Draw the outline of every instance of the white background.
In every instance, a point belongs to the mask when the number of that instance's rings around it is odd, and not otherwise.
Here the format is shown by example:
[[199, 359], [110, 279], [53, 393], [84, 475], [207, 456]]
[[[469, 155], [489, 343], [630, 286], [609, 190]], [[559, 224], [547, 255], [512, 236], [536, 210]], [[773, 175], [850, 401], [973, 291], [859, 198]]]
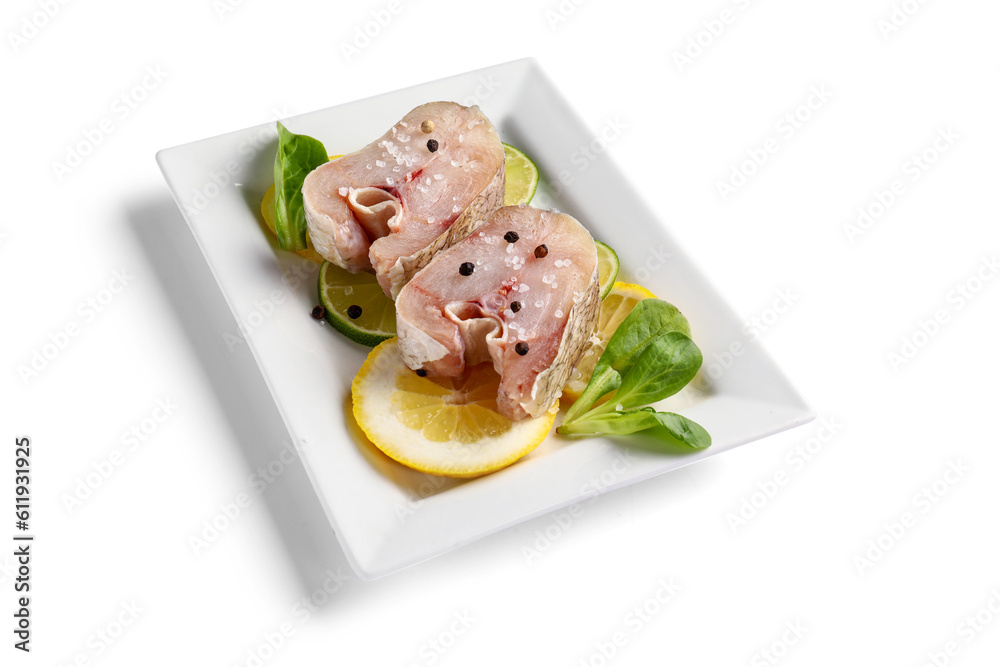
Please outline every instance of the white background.
[[[886, 35], [892, 1], [651, 3], [595, 0], [581, 4], [516, 0], [488, 9], [457, 1], [408, 1], [357, 55], [342, 50], [387, 2], [301, 2], [53, 3], [13, 0], [3, 5], [3, 214], [0, 218], [3, 467], [0, 497], [10, 505], [14, 435], [33, 437], [33, 653], [12, 650], [12, 557], [2, 548], [2, 664], [211, 665], [266, 665], [765, 664], [801, 665], [901, 664], [993, 665], [1000, 654], [998, 344], [1000, 282], [985, 263], [1000, 250], [996, 199], [1000, 57], [996, 33], [1000, 5], [986, 1], [904, 3], [913, 14]], [[546, 516], [398, 574], [367, 584], [353, 577], [297, 462], [203, 551], [195, 555], [188, 541], [247, 485], [255, 467], [275, 457], [277, 444], [253, 440], [279, 418], [266, 400], [244, 421], [232, 417], [242, 396], [262, 391], [238, 386], [245, 374], [206, 353], [236, 326], [207, 270], [185, 276], [168, 258], [199, 253], [155, 166], [157, 149], [525, 56], [535, 56], [595, 132], [616, 119], [627, 128], [608, 150], [739, 314], [769, 322], [760, 339], [835, 433], [804, 466], [788, 454], [816, 435], [820, 421], [585, 504], [571, 521]], [[771, 137], [779, 147], [726, 202], [717, 186]], [[63, 499], [117, 449], [124, 459], [85, 502], [69, 510]], [[844, 230], [897, 178], [906, 189], [860, 236]], [[72, 322], [81, 328], [36, 376], [24, 378], [19, 369]], [[178, 407], [132, 452], [122, 435], [152, 415], [158, 399]], [[68, 174], [56, 167], [105, 117], [112, 131]], [[346, 580], [307, 621], [295, 604], [321, 587], [329, 571]], [[832, 94], [791, 134], [778, 124], [808, 100], [815, 86]], [[948, 127], [957, 137], [926, 171], [907, 169]], [[676, 59], [701, 32], [702, 52], [681, 66]], [[116, 294], [103, 293], [117, 270], [126, 272], [128, 285]], [[109, 644], [98, 638], [120, 618], [131, 623]], [[930, 337], [916, 332], [940, 309], [945, 320]], [[3, 507], [0, 536], [8, 544], [13, 508]], [[783, 292], [792, 306], [776, 317], [768, 310]], [[667, 603], [655, 598], [670, 579], [679, 589]], [[112, 296], [93, 317], [83, 302]], [[900, 364], [905, 338], [921, 346]], [[121, 95], [144, 98], [124, 114]], [[763, 495], [776, 473], [786, 482]], [[969, 300], [954, 290], [981, 287]], [[711, 24], [727, 8], [729, 25]]]

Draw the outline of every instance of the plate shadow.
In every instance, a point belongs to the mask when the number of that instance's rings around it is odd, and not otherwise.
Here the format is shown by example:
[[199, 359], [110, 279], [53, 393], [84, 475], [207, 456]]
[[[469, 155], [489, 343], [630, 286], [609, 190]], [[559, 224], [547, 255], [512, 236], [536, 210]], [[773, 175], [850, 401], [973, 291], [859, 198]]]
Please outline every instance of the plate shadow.
[[[220, 409], [245, 459], [248, 475], [278, 461], [291, 439], [262, 375], [216, 282], [186, 222], [171, 197], [163, 195], [125, 203], [128, 226], [138, 241], [168, 302], [181, 325], [188, 343], [212, 388]], [[276, 475], [259, 497], [266, 508], [303, 588], [292, 596], [310, 595], [339, 570], [351, 578], [335, 596], [339, 600], [359, 582], [340, 546], [300, 459], [296, 457]]]

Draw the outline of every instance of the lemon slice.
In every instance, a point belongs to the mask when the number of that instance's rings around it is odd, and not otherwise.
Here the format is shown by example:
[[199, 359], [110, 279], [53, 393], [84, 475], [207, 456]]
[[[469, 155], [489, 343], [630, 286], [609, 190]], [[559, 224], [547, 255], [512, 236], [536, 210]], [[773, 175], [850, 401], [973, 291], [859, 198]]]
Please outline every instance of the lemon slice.
[[620, 263], [616, 253], [611, 247], [604, 243], [599, 241], [595, 241], [597, 249], [598, 260], [599, 280], [600, 298], [603, 300], [610, 294], [614, 286], [620, 267]]
[[355, 342], [372, 347], [396, 335], [396, 313], [393, 301], [386, 297], [374, 274], [367, 271], [352, 273], [329, 262], [324, 262], [319, 272], [318, 289], [320, 301], [325, 310], [325, 319], [338, 331]]
[[504, 201], [504, 206], [528, 204], [534, 196], [539, 180], [539, 172], [535, 164], [520, 150], [504, 143], [506, 179], [506, 185]]
[[657, 297], [645, 288], [637, 285], [620, 282], [615, 282], [607, 297], [602, 301], [599, 319], [592, 342], [582, 353], [570, 375], [570, 379], [563, 391], [563, 398], [572, 401], [577, 400], [586, 387], [596, 365], [608, 342], [621, 322], [625, 319], [639, 301]]
[[402, 362], [396, 337], [384, 342], [371, 351], [352, 383], [353, 413], [358, 424], [372, 443], [391, 458], [409, 467], [432, 474], [451, 477], [476, 477], [508, 466], [535, 449], [552, 429], [555, 413], [550, 412], [541, 417], [514, 422], [499, 414], [496, 401], [499, 377], [490, 364], [481, 364], [468, 370], [460, 378], [421, 377]]

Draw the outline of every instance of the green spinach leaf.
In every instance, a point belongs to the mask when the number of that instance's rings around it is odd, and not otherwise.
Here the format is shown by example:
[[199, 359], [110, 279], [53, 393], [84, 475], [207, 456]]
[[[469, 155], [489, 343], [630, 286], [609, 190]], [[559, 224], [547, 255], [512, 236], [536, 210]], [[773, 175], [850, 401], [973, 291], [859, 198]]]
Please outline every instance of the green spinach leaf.
[[327, 151], [321, 142], [311, 137], [291, 133], [278, 121], [278, 149], [274, 165], [276, 219], [276, 232], [280, 247], [286, 250], [304, 250], [307, 246], [307, 228], [302, 199], [302, 186], [305, 178], [310, 172], [328, 161]]
[[677, 393], [694, 378], [702, 364], [702, 355], [699, 349], [687, 335], [675, 331], [655, 338], [648, 344], [622, 379], [621, 383], [613, 398], [613, 402], [628, 408], [633, 408], [654, 403]]
[[639, 302], [617, 328], [600, 358], [582, 395], [570, 408], [565, 421], [572, 421], [584, 415], [602, 396], [619, 388], [623, 376], [627, 374], [639, 356], [653, 339], [673, 331], [690, 336], [690, 327], [688, 321], [675, 306], [659, 299], [646, 299]]
[[601, 435], [617, 436], [639, 433], [670, 444], [680, 444], [695, 448], [705, 448], [711, 445], [711, 437], [705, 429], [694, 421], [675, 413], [659, 412], [650, 407], [643, 407], [628, 410], [609, 412], [597, 415], [590, 415], [567, 426], [560, 427], [560, 432], [566, 435], [582, 436]]

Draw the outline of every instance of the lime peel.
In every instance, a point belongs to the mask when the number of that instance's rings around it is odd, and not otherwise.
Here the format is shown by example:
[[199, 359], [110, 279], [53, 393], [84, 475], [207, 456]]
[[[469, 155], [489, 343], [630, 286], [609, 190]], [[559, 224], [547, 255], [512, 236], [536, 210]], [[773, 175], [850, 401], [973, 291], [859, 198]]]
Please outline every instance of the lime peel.
[[539, 169], [525, 153], [514, 147], [504, 143], [506, 180], [506, 186], [504, 202], [504, 206], [512, 206], [530, 203], [535, 193], [539, 180]]

